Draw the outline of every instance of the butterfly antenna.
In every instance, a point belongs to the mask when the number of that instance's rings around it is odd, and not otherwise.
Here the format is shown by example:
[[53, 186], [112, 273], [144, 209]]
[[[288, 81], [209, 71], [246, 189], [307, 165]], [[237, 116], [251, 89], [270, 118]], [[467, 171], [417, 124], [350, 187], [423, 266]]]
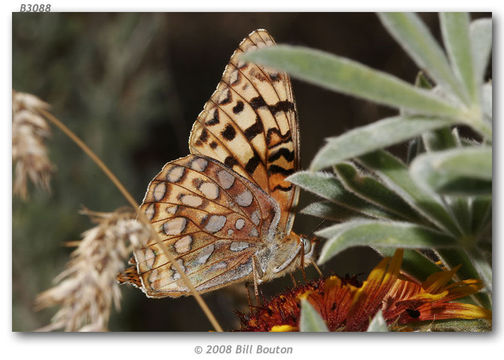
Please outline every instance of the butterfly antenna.
[[326, 221], [326, 219], [323, 219], [311, 232], [309, 236], [309, 237], [314, 236], [314, 234]]

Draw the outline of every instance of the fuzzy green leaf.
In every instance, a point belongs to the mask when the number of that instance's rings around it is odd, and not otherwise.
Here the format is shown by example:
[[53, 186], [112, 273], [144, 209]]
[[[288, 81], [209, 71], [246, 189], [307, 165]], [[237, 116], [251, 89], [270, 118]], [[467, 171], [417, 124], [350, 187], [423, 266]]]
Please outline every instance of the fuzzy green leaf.
[[485, 121], [486, 120], [492, 127], [492, 118], [493, 114], [492, 107], [493, 99], [492, 84], [493, 83], [489, 82], [482, 86], [482, 91], [481, 89], [482, 97], [482, 107]]
[[482, 147], [469, 147], [453, 149], [431, 153], [421, 155], [414, 160], [410, 168], [411, 175], [417, 182], [421, 186], [425, 189], [444, 194], [463, 195], [470, 195], [491, 194], [492, 188], [492, 151], [491, 147], [486, 146]]
[[465, 103], [469, 102], [460, 82], [456, 77], [452, 70], [444, 52], [425, 25], [415, 13], [379, 13], [379, 17], [383, 24], [389, 32], [399, 43], [421, 69], [429, 74], [430, 77], [434, 79], [436, 83], [455, 95]]
[[484, 82], [484, 75], [488, 62], [492, 47], [492, 20], [489, 18], [474, 20], [470, 25], [470, 34], [473, 58], [475, 76], [479, 86]]
[[480, 197], [475, 197], [472, 203], [472, 229], [474, 234], [478, 234], [483, 231], [492, 220], [492, 196], [478, 196]]
[[457, 146], [457, 142], [450, 128], [444, 128], [434, 131], [425, 132], [422, 137], [424, 143], [425, 149], [429, 151], [437, 151], [452, 148]]
[[300, 213], [317, 217], [327, 220], [332, 221], [336, 221], [341, 222], [353, 218], [358, 217], [363, 215], [358, 212], [354, 211], [329, 201], [321, 201], [312, 203], [301, 210]]
[[396, 218], [409, 221], [418, 222], [423, 222], [423, 218], [416, 213], [402, 198], [374, 178], [363, 174], [351, 163], [340, 163], [333, 168], [344, 187], [349, 191], [363, 199], [381, 208], [390, 213], [394, 214]]
[[327, 332], [329, 331], [324, 321], [320, 315], [306, 299], [301, 299], [301, 305], [300, 328], [300, 332]]
[[479, 102], [478, 95], [478, 88], [474, 71], [472, 52], [469, 31], [469, 14], [460, 12], [440, 12], [440, 18], [441, 28], [444, 41], [450, 61], [456, 73], [464, 86], [465, 91], [469, 96], [471, 103], [476, 104]]
[[436, 224], [439, 228], [444, 230], [457, 236], [460, 235], [460, 229], [443, 203], [440, 197], [432, 193], [425, 191], [417, 185], [410, 175], [408, 168], [403, 162], [386, 151], [381, 150], [361, 157], [357, 161], [369, 169], [383, 181], [385, 185], [399, 195], [411, 206], [418, 212], [428, 219], [432, 224]]
[[362, 127], [351, 130], [336, 138], [329, 138], [324, 146], [317, 154], [314, 158], [311, 165], [311, 170], [319, 170], [326, 167], [334, 165], [342, 161], [368, 153], [375, 150], [387, 147], [394, 144], [402, 142], [428, 131], [450, 125], [452, 122], [445, 119], [435, 119], [413, 116], [406, 117], [398, 116], [381, 120]]
[[409, 164], [420, 154], [424, 152], [425, 152], [425, 150], [423, 142], [421, 136], [417, 136], [410, 141], [408, 142], [407, 159], [406, 163]]
[[382, 104], [398, 108], [404, 108], [427, 115], [454, 118], [465, 115], [457, 107], [430, 92], [416, 88], [404, 81], [389, 74], [372, 69], [355, 61], [318, 50], [302, 47], [283, 45], [260, 49], [243, 55], [244, 60], [270, 66], [288, 73], [294, 77], [320, 86], [325, 88], [360, 97]]
[[[445, 150], [461, 146], [461, 142], [458, 133], [457, 128], [454, 128], [453, 131], [448, 128], [443, 128], [423, 134], [422, 136], [425, 146], [429, 152], [436, 151]], [[471, 214], [469, 200], [467, 197], [453, 196], [445, 196], [445, 202], [450, 207], [459, 226], [464, 234], [469, 234], [471, 231]]]
[[340, 252], [350, 247], [355, 246], [387, 247], [400, 248], [444, 248], [457, 246], [457, 241], [453, 238], [425, 227], [410, 223], [373, 220], [361, 220], [359, 219], [346, 222], [341, 224], [337, 224], [316, 232], [317, 235], [328, 239], [322, 248], [318, 263], [320, 264], [325, 262]]
[[314, 173], [305, 171], [300, 171], [288, 177], [287, 180], [299, 186], [304, 189], [313, 193], [323, 198], [331, 201], [341, 206], [373, 218], [387, 219], [391, 217], [391, 215], [385, 211], [363, 200], [351, 193], [347, 191], [338, 179], [330, 174], [319, 172]]
[[387, 324], [384, 318], [381, 310], [378, 311], [378, 312], [371, 321], [368, 327], [367, 332], [388, 332], [388, 329]]

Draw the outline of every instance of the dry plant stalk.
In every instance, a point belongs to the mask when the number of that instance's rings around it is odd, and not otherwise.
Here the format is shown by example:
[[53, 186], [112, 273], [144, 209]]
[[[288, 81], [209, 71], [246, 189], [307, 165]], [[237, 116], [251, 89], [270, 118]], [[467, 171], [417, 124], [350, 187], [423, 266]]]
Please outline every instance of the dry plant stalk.
[[151, 227], [136, 220], [136, 213], [130, 208], [118, 210], [112, 213], [99, 213], [86, 210], [81, 212], [91, 217], [98, 225], [83, 233], [83, 238], [71, 255], [71, 259], [63, 272], [53, 280], [58, 284], [39, 295], [36, 300], [36, 307], [40, 309], [60, 304], [60, 309], [55, 315], [50, 324], [37, 331], [50, 331], [61, 329], [68, 331], [107, 331], [108, 322], [110, 315], [112, 304], [119, 310], [121, 294], [116, 279], [117, 273], [123, 269], [125, 260], [134, 249], [145, 246], [151, 235]]
[[13, 90], [13, 98], [12, 109], [13, 113], [12, 126], [12, 158], [15, 165], [15, 173], [13, 189], [13, 193], [24, 199], [28, 197], [27, 184], [28, 178], [37, 186], [48, 191], [50, 190], [50, 177], [54, 167], [48, 158], [45, 140], [50, 136], [50, 129], [45, 119], [41, 116], [39, 111], [48, 109], [49, 105], [35, 96], [30, 94], [17, 92]]

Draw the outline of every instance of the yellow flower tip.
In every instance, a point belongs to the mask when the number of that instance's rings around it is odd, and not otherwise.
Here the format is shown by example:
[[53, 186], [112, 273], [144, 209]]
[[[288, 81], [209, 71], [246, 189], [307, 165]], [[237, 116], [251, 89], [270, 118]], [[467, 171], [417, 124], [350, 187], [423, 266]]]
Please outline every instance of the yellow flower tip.
[[290, 325], [274, 325], [270, 330], [270, 332], [297, 332], [298, 330], [298, 328]]
[[444, 289], [446, 285], [460, 268], [461, 265], [456, 265], [452, 270], [448, 271], [441, 271], [430, 275], [422, 284], [422, 288], [427, 292], [432, 293], [436, 293]]
[[492, 311], [472, 304], [456, 303], [449, 303], [446, 307], [445, 314], [456, 315], [452, 317], [455, 318], [455, 317], [462, 319], [485, 319], [491, 321], [492, 319]]
[[308, 290], [298, 295], [298, 299], [301, 300], [307, 300], [310, 295], [312, 292], [312, 290]]

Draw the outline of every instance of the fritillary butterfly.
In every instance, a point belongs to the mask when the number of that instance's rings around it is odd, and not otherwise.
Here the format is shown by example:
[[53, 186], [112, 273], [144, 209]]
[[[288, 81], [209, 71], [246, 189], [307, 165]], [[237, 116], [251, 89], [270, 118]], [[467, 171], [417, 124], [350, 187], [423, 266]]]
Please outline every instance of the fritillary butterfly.
[[[299, 168], [299, 137], [296, 110], [289, 77], [284, 73], [241, 61], [239, 56], [248, 50], [274, 45], [274, 40], [266, 30], [260, 29], [248, 35], [233, 54], [215, 91], [194, 124], [189, 139], [190, 155], [167, 163], [149, 185], [141, 207], [174, 257], [199, 292], [208, 292], [251, 277], [256, 284], [278, 277], [312, 261], [313, 247], [310, 242], [291, 231], [294, 218], [293, 207], [298, 203], [299, 189], [284, 179]], [[177, 272], [155, 243], [151, 241], [145, 248], [135, 251], [133, 265], [118, 277], [120, 282], [128, 282], [141, 288], [148, 297], [174, 297], [191, 294]]]

